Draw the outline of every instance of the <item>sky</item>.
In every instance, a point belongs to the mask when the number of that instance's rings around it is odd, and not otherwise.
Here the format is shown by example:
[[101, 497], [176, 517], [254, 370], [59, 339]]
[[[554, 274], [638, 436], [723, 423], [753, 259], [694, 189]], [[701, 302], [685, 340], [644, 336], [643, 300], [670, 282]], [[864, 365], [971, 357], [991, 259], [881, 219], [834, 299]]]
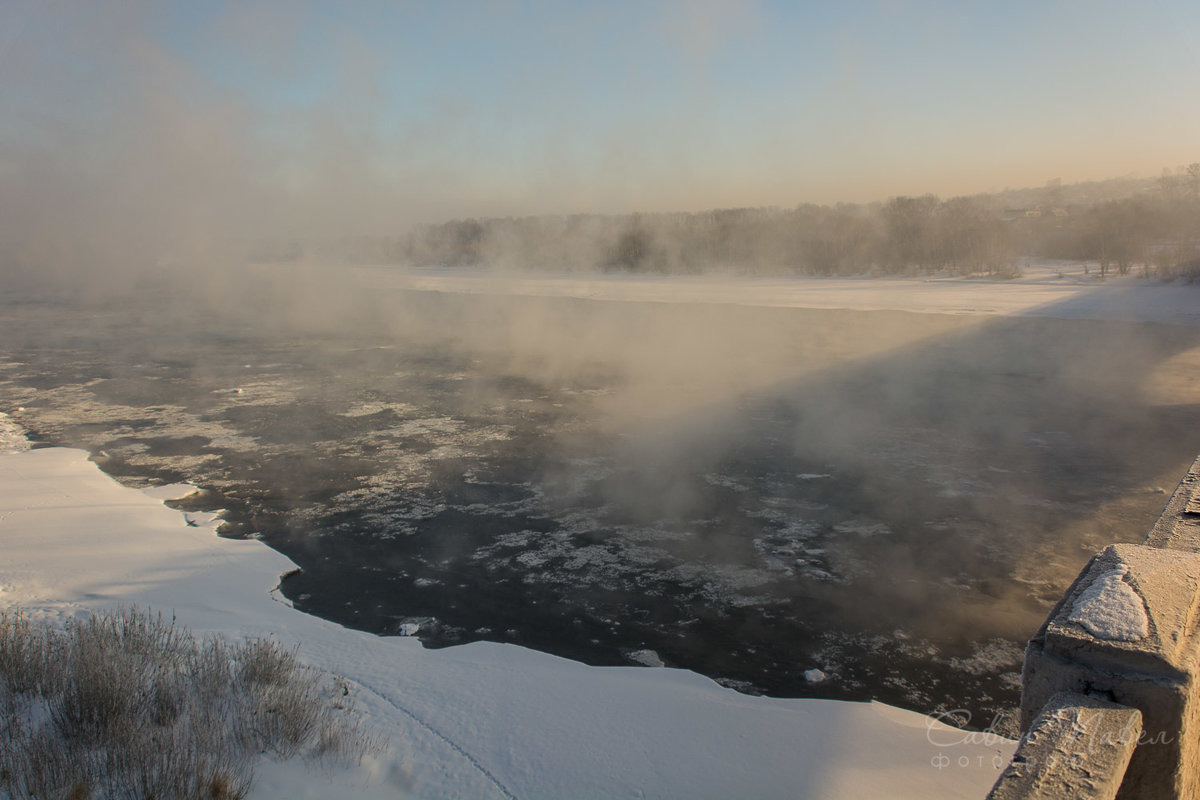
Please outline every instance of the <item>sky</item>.
[[1127, 175], [1150, 176], [1200, 159], [1200, 4], [1190, 0], [1151, 2], [802, 2], [699, 0], [579, 2], [292, 2], [0, 0], [0, 177], [10, 185], [3, 210], [23, 226], [73, 213], [98, 226], [143, 218], [146, 235], [203, 237], [214, 225], [239, 224], [265, 229], [381, 233], [449, 218], [557, 213], [691, 211], [709, 208], [873, 201], [899, 195], [954, 195]]

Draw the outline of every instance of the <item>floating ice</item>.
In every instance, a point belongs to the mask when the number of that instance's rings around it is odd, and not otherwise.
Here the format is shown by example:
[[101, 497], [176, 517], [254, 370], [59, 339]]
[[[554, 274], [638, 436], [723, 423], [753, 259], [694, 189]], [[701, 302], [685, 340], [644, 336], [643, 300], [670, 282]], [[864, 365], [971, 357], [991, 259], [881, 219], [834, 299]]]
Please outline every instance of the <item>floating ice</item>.
[[632, 651], [627, 655], [633, 662], [649, 667], [664, 667], [665, 664], [657, 652], [651, 649], [643, 649], [641, 650]]
[[13, 422], [6, 413], [0, 412], [0, 453], [15, 453], [24, 451], [29, 449], [29, 445], [20, 426]]

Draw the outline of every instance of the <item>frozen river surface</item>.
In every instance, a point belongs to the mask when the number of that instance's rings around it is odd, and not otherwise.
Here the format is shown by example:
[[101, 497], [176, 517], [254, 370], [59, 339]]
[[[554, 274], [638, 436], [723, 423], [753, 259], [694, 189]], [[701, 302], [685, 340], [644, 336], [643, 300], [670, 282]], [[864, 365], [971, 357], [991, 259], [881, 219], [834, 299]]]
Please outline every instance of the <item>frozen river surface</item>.
[[1043, 303], [1036, 318], [651, 301], [656, 298], [586, 300], [561, 292], [456, 290], [439, 286], [373, 287], [312, 306], [288, 297], [281, 308], [232, 308], [220, 316], [160, 301], [139, 305], [10, 304], [0, 311], [0, 402], [39, 442], [87, 447], [105, 470], [131, 484], [191, 481], [206, 491], [187, 500], [189, 513], [222, 512], [228, 536], [258, 536], [301, 566], [281, 587], [300, 609], [380, 634], [414, 633], [433, 646], [480, 640], [513, 642], [595, 664], [665, 664], [687, 667], [748, 692], [879, 700], [923, 711], [968, 709], [979, 727], [1016, 702], [1023, 643], [1089, 555], [1111, 541], [1140, 539], [1200, 445], [1196, 429], [1198, 328], [1121, 320], [1058, 319]]

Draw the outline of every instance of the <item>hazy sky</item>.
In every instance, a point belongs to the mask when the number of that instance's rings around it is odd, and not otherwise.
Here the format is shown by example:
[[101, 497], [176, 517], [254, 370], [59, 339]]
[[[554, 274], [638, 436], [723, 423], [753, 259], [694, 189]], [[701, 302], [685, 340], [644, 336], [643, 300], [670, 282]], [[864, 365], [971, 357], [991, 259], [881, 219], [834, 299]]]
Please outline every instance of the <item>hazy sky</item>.
[[1200, 2], [1169, 2], [767, 2], [328, 2], [131, 2], [0, 0], [0, 178], [57, 181], [63, 197], [43, 204], [59, 207], [81, 193], [115, 192], [113, 202], [131, 214], [150, 214], [191, 197], [188, 215], [218, 218], [220, 202], [256, 209], [262, 224], [301, 220], [369, 232], [455, 216], [672, 210], [884, 199], [896, 194], [956, 194], [1132, 174], [1147, 176], [1200, 159]]

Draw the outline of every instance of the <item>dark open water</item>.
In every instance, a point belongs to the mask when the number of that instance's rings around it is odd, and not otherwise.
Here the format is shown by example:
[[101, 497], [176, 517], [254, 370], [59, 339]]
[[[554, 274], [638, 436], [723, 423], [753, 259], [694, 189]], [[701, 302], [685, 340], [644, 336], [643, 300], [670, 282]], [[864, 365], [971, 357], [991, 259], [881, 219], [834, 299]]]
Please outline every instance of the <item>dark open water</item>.
[[180, 507], [223, 510], [226, 536], [259, 536], [300, 566], [281, 586], [297, 608], [381, 635], [413, 629], [431, 647], [483, 639], [516, 643], [595, 664], [663, 663], [695, 670], [747, 692], [878, 700], [924, 711], [968, 708], [978, 726], [1017, 702], [1022, 645], [1090, 554], [1112, 541], [1140, 539], [1200, 446], [1194, 405], [1147, 396], [1147, 380], [1170, 358], [1200, 345], [1200, 330], [1179, 327], [1039, 319], [975, 319], [894, 314], [394, 293], [355, 301], [336, 312], [205, 311], [164, 302], [79, 305], [15, 303], [0, 308], [0, 404], [42, 444], [84, 447], [112, 475], [133, 485], [189, 480], [206, 490]]

